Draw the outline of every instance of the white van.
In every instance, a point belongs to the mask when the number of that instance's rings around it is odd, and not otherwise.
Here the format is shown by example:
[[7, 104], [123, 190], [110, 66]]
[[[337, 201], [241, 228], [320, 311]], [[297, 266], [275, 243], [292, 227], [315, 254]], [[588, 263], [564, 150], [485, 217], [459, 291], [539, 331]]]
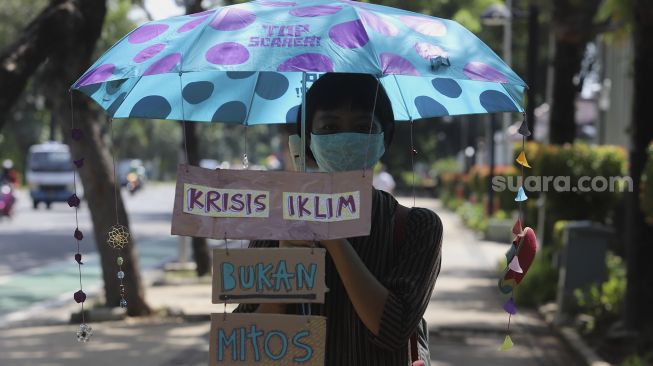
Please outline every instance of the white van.
[[39, 203], [44, 202], [47, 208], [50, 208], [52, 202], [66, 202], [70, 196], [74, 193], [74, 179], [77, 179], [77, 195], [81, 200], [83, 196], [82, 186], [72, 161], [70, 151], [68, 146], [62, 143], [50, 141], [42, 144], [32, 145], [29, 149], [28, 155], [26, 161], [26, 181], [29, 187], [34, 209], [38, 208]]

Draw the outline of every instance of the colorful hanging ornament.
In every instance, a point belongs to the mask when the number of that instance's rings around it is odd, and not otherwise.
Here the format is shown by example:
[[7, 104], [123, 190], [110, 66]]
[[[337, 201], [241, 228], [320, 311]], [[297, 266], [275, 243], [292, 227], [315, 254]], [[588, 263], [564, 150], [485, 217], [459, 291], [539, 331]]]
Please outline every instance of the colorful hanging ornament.
[[499, 347], [499, 351], [505, 351], [513, 347], [514, 345], [512, 340], [510, 336], [508, 335], [506, 335], [504, 339], [504, 340], [503, 344]]
[[508, 301], [504, 304], [503, 309], [508, 313], [512, 315], [515, 315], [517, 311], [516, 310], [516, 306], [512, 297], [510, 297]]
[[91, 327], [84, 323], [83, 323], [79, 325], [81, 326], [80, 327], [76, 334], [78, 342], [83, 342], [85, 343], [89, 341], [93, 331]]
[[515, 201], [520, 202], [526, 201], [528, 198], [525, 193], [523, 186], [519, 188], [517, 195], [515, 198]]
[[125, 226], [117, 224], [117, 225], [112, 226], [110, 230], [107, 235], [107, 243], [111, 248], [116, 249], [123, 249], [129, 242], [129, 238], [130, 234]]
[[524, 137], [530, 137], [532, 133], [531, 132], [528, 126], [528, 124], [526, 118], [524, 118], [518, 130], [518, 133]]
[[75, 208], [79, 207], [80, 201], [80, 200], [76, 194], [74, 193], [68, 198], [67, 202], [70, 207], [75, 207]]
[[517, 273], [523, 273], [523, 271], [519, 263], [518, 257], [516, 256], [514, 256], [510, 262], [508, 266], [511, 270]]
[[531, 168], [526, 158], [524, 151], [522, 151], [516, 159], [517, 163], [518, 163], [522, 166], [529, 168]]

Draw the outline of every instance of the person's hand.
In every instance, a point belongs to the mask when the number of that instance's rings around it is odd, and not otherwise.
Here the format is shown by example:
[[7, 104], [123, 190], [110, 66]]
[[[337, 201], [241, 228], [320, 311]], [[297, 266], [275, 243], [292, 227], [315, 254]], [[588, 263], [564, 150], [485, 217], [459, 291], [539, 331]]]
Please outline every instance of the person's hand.
[[311, 248], [316, 246], [316, 243], [314, 241], [306, 240], [280, 240], [279, 243], [279, 248]]

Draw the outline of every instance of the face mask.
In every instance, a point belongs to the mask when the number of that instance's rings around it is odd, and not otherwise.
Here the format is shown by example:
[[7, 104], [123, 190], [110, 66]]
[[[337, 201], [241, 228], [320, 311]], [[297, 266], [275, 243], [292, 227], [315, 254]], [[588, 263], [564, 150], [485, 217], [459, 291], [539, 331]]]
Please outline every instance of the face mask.
[[384, 133], [373, 134], [351, 133], [335, 133], [321, 135], [311, 134], [310, 148], [321, 171], [330, 172], [335, 172], [356, 170], [373, 167], [385, 152], [384, 143]]

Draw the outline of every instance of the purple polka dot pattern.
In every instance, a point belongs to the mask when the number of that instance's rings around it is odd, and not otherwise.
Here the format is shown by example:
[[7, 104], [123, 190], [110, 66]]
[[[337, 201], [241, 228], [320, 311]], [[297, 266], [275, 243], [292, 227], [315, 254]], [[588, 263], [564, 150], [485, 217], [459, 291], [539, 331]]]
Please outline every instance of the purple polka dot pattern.
[[115, 65], [111, 64], [106, 64], [99, 66], [86, 74], [86, 75], [82, 77], [77, 86], [81, 86], [95, 84], [103, 82], [113, 75], [113, 71], [115, 70]]
[[352, 21], [339, 24], [332, 27], [329, 32], [329, 36], [333, 42], [342, 47], [352, 49], [362, 47], [369, 42], [369, 38], [361, 20]]
[[439, 37], [445, 36], [447, 32], [447, 29], [445, 25], [442, 21], [435, 19], [417, 16], [404, 15], [406, 16], [399, 16], [400, 21], [401, 21], [407, 26], [415, 31], [428, 36]]
[[391, 23], [389, 19], [385, 19], [378, 15], [374, 13], [364, 10], [358, 10], [358, 13], [365, 25], [381, 35], [386, 36], [392, 37], [398, 35], [398, 30], [396, 26]]
[[420, 74], [413, 65], [409, 61], [402, 57], [396, 54], [390, 53], [382, 53], [380, 56], [381, 65], [384, 75], [393, 74], [407, 75], [416, 76], [420, 76]]
[[224, 8], [213, 20], [210, 24], [210, 26], [217, 30], [224, 31], [231, 31], [243, 29], [255, 22], [256, 18], [255, 14], [246, 10], [235, 8]]
[[160, 44], [155, 44], [146, 48], [138, 53], [133, 59], [134, 62], [139, 63], [146, 61], [160, 53], [166, 47], [165, 44], [159, 43]]
[[298, 4], [294, 2], [282, 1], [259, 1], [258, 4], [261, 5], [271, 7], [290, 7], [295, 6]]
[[134, 44], [138, 44], [146, 42], [155, 38], [165, 32], [169, 27], [168, 25], [164, 24], [146, 24], [137, 29], [131, 33], [128, 37], [128, 42]]
[[173, 53], [163, 57], [155, 62], [147, 68], [143, 74], [144, 76], [148, 75], [152, 75], [164, 73], [169, 72], [175, 69], [176, 65], [180, 62], [182, 57], [181, 53]]
[[414, 48], [419, 55], [423, 58], [428, 60], [429, 59], [434, 58], [438, 56], [444, 57], [448, 57], [448, 53], [438, 46], [427, 43], [421, 42], [417, 42], [414, 46]]
[[284, 72], [306, 71], [321, 72], [334, 72], [334, 66], [332, 60], [328, 57], [324, 55], [315, 53], [305, 53], [291, 58], [287, 60], [278, 67], [277, 71]]
[[303, 7], [291, 10], [289, 13], [294, 16], [301, 17], [316, 17], [335, 14], [343, 8], [339, 6], [329, 5], [317, 5], [315, 6], [311, 6]]
[[484, 81], [506, 83], [508, 82], [508, 79], [500, 72], [494, 68], [482, 62], [473, 61], [464, 66], [463, 72], [469, 79], [479, 81]]
[[249, 52], [246, 47], [238, 43], [232, 42], [225, 42], [213, 46], [206, 52], [205, 57], [208, 62], [218, 65], [237, 65], [246, 62], [250, 56]]
[[177, 30], [178, 33], [183, 33], [189, 31], [193, 29], [205, 21], [208, 17], [209, 16], [205, 16], [203, 17], [199, 17], [190, 21], [186, 23]]

